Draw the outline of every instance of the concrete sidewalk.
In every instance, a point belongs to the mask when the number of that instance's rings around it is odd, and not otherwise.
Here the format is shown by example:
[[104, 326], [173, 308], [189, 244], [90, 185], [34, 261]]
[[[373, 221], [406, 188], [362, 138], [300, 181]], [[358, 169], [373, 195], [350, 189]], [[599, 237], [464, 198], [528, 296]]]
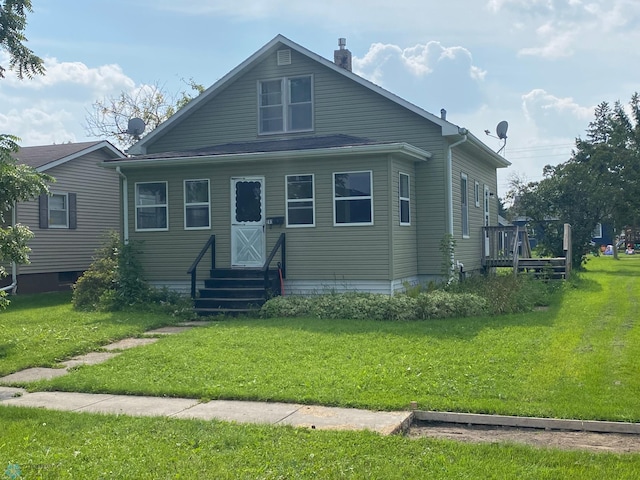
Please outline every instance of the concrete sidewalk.
[[0, 387], [0, 406], [6, 405], [66, 411], [138, 416], [162, 416], [187, 419], [218, 420], [245, 423], [284, 425], [330, 430], [369, 430], [385, 435], [403, 432], [412, 424], [413, 413], [408, 411], [394, 412], [377, 412], [364, 410], [294, 404], [241, 401], [216, 400], [203, 403], [193, 399], [64, 392], [40, 392], [28, 393], [21, 388]]

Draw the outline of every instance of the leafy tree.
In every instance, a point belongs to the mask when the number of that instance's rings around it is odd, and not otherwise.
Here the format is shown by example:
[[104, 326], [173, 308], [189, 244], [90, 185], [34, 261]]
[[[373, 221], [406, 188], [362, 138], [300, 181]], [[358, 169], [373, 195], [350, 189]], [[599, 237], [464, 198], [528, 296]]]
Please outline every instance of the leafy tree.
[[[139, 139], [127, 133], [128, 121], [132, 118], [140, 118], [145, 122], [147, 133], [155, 129], [164, 121], [189, 102], [193, 97], [189, 91], [183, 91], [176, 95], [170, 95], [157, 83], [141, 88], [133, 92], [122, 92], [117, 96], [106, 97], [93, 103], [92, 108], [85, 117], [85, 128], [88, 135], [106, 138], [122, 149], [126, 149]], [[187, 84], [191, 90], [200, 94], [205, 90], [203, 86], [190, 79]]]
[[[28, 166], [18, 164], [12, 154], [16, 153], [19, 149], [16, 137], [0, 133], [0, 279], [6, 275], [6, 270], [2, 265], [8, 261], [20, 264], [28, 263], [28, 254], [30, 250], [27, 243], [34, 235], [26, 226], [19, 224], [12, 225], [11, 219], [12, 211], [16, 202], [30, 200], [43, 193], [48, 192], [47, 182], [54, 180], [47, 175], [40, 173]], [[0, 307], [6, 306], [6, 300], [4, 294], [0, 298]]]
[[640, 190], [639, 174], [640, 166], [640, 98], [634, 93], [630, 103], [632, 118], [628, 116], [622, 104], [617, 101], [612, 108], [607, 102], [601, 103], [595, 110], [594, 120], [589, 123], [585, 139], [576, 138], [576, 147], [569, 160], [556, 166], [546, 166], [543, 171], [544, 177], [540, 182], [512, 182], [509, 195], [515, 200], [514, 209], [520, 214], [530, 217], [530, 224], [535, 229], [544, 254], [557, 256], [562, 254], [562, 226], [564, 222], [572, 224], [573, 266], [579, 267], [590, 248], [591, 234], [598, 223], [611, 223], [615, 228], [638, 223], [640, 204], [637, 200]]
[[[5, 266], [7, 262], [28, 263], [29, 248], [26, 243], [34, 234], [24, 225], [12, 225], [12, 211], [16, 202], [30, 200], [48, 191], [47, 184], [52, 178], [24, 165], [18, 165], [13, 155], [19, 150], [17, 137], [0, 133], [0, 279], [6, 275]], [[9, 69], [15, 71], [19, 79], [45, 73], [43, 61], [24, 45], [26, 38], [23, 33], [26, 26], [26, 13], [31, 11], [31, 2], [27, 0], [8, 0], [0, 2], [0, 49], [9, 52]], [[0, 307], [5, 307], [7, 303], [5, 293], [0, 291]], [[0, 65], [0, 78], [4, 78], [5, 68]]]
[[[9, 68], [17, 73], [18, 78], [23, 79], [24, 77], [31, 78], [35, 75], [39, 74], [43, 74], [45, 70], [42, 59], [38, 57], [28, 48], [24, 44], [27, 40], [23, 32], [26, 26], [26, 12], [32, 12], [31, 0], [6, 0], [0, 2], [0, 50], [6, 50], [9, 54]], [[5, 68], [0, 64], [0, 78], [4, 77]]]

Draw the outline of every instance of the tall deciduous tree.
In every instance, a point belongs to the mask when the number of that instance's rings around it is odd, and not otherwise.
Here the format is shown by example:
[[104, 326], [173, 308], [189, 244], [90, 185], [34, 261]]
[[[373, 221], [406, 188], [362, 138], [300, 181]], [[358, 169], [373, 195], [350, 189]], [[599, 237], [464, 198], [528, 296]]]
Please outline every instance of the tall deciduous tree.
[[183, 91], [176, 95], [169, 95], [159, 83], [142, 87], [134, 92], [122, 92], [117, 96], [106, 97], [93, 103], [92, 108], [85, 117], [85, 128], [88, 135], [109, 139], [112, 143], [125, 150], [139, 139], [127, 133], [128, 121], [132, 118], [141, 118], [146, 124], [145, 134], [156, 128], [178, 110], [183, 107], [194, 97], [191, 92], [201, 93], [205, 90], [203, 86], [190, 79], [187, 84], [191, 91]]
[[512, 182], [510, 196], [518, 200], [513, 204], [519, 214], [528, 216], [545, 254], [557, 256], [562, 254], [562, 223], [571, 223], [573, 232], [573, 255], [572, 262], [575, 267], [580, 266], [590, 247], [592, 233], [597, 223], [608, 223], [619, 229], [625, 225], [638, 224], [640, 204], [637, 200], [640, 194], [640, 100], [635, 93], [630, 102], [631, 119], [627, 114], [622, 103], [616, 102], [612, 108], [607, 102], [601, 103], [595, 110], [594, 120], [589, 123], [585, 139], [576, 138], [576, 147], [569, 160], [556, 166], [545, 166], [544, 177], [540, 182]]
[[[6, 274], [4, 266], [6, 262], [27, 263], [29, 250], [27, 242], [33, 235], [27, 226], [12, 223], [12, 210], [15, 206], [16, 202], [30, 200], [48, 191], [47, 182], [53, 180], [49, 176], [42, 174], [27, 166], [18, 164], [13, 156], [19, 149], [16, 137], [0, 133], [0, 278]], [[15, 71], [19, 79], [45, 73], [43, 61], [24, 45], [26, 38], [23, 33], [26, 26], [26, 13], [31, 11], [31, 2], [27, 0], [7, 0], [0, 2], [0, 49], [8, 52], [10, 60], [8, 69]], [[4, 291], [0, 291], [0, 307], [4, 307], [7, 303]], [[0, 65], [0, 78], [4, 77], [5, 68]]]

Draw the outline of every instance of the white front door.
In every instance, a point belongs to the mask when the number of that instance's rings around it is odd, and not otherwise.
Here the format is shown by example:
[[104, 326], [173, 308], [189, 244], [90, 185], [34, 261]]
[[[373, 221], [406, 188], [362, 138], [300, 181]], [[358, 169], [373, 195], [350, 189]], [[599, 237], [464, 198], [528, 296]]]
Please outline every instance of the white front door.
[[231, 179], [231, 262], [232, 266], [247, 267], [263, 267], [265, 257], [264, 177], [236, 177]]

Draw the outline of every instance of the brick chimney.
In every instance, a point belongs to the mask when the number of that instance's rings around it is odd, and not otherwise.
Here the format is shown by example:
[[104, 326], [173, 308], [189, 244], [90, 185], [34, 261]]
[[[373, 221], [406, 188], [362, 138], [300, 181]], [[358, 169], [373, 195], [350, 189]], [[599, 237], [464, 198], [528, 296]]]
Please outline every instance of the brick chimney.
[[352, 55], [350, 51], [346, 47], [346, 38], [339, 38], [338, 41], [339, 49], [334, 51], [334, 63], [340, 67], [352, 72]]

